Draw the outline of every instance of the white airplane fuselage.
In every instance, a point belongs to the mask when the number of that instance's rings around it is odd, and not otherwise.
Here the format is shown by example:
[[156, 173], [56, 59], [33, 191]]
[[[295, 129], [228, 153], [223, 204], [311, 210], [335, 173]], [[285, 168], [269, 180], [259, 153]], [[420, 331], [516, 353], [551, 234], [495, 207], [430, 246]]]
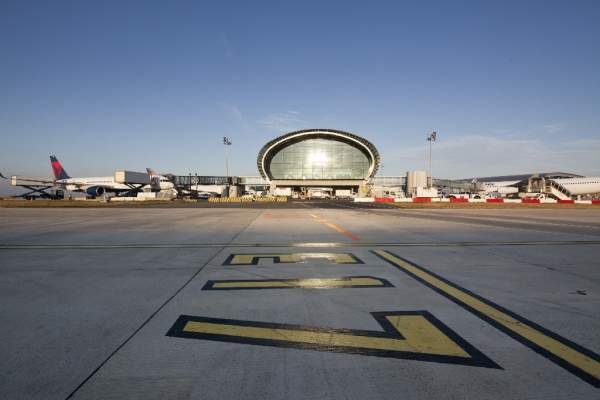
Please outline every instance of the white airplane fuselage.
[[[54, 181], [56, 184], [62, 186], [69, 191], [85, 191], [91, 187], [103, 187], [107, 192], [118, 191], [127, 191], [132, 189], [127, 185], [115, 182], [113, 175], [104, 177], [96, 177], [74, 178], [63, 179]], [[166, 190], [173, 189], [174, 187], [173, 183], [169, 181], [166, 177], [161, 177], [160, 182], [160, 190]], [[146, 185], [143, 189], [147, 188], [151, 185]]]
[[514, 186], [521, 181], [501, 181], [499, 182], [482, 182], [483, 188], [486, 194], [492, 193], [496, 192], [504, 195], [518, 193], [518, 187]]
[[85, 191], [89, 188], [94, 187], [103, 187], [107, 191], [123, 191], [130, 190], [131, 188], [123, 184], [116, 183], [113, 176], [109, 176], [105, 177], [96, 177], [74, 178], [61, 179], [55, 181], [57, 185], [63, 186], [66, 190], [73, 191]]
[[582, 177], [580, 178], [564, 178], [550, 179], [553, 181], [564, 187], [566, 189], [573, 195], [580, 195], [589, 194], [600, 193], [600, 177]]

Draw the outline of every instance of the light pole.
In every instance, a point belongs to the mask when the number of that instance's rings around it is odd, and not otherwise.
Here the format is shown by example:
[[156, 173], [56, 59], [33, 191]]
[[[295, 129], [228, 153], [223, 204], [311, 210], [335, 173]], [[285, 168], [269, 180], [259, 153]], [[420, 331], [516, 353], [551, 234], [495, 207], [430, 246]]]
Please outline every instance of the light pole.
[[430, 189], [433, 185], [432, 184], [432, 146], [433, 142], [435, 142], [437, 138], [437, 134], [434, 130], [432, 133], [427, 136], [427, 140], [429, 143], [429, 167], [428, 186]]
[[229, 175], [229, 147], [230, 147], [232, 143], [230, 138], [225, 136], [223, 138], [223, 143], [225, 147], [225, 157], [226, 171], [226, 175], [228, 181]]

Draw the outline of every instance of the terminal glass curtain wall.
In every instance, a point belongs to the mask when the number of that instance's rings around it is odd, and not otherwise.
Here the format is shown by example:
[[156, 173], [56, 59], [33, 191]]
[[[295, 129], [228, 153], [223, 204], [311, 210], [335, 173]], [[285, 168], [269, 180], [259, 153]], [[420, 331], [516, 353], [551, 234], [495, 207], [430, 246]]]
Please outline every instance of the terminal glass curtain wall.
[[271, 160], [269, 169], [273, 179], [365, 179], [368, 174], [370, 164], [366, 155], [360, 150], [344, 142], [318, 138], [320, 139], [309, 139], [294, 143], [278, 151]]

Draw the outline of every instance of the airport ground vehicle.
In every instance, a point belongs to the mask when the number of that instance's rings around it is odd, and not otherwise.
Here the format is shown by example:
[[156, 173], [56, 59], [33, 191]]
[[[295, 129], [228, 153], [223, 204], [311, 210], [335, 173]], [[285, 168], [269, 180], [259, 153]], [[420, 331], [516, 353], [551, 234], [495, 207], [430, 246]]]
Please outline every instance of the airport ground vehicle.
[[199, 199], [208, 199], [213, 197], [217, 197], [218, 196], [214, 193], [210, 192], [198, 192], [197, 197]]
[[63, 200], [65, 197], [65, 192], [61, 189], [51, 189], [46, 192], [47, 193], [49, 197], [43, 196], [41, 194], [35, 193], [23, 196], [24, 199], [29, 200], [47, 199], [56, 200]]
[[308, 191], [308, 198], [323, 199], [328, 199], [332, 198], [333, 189], [329, 188], [310, 188]]
[[336, 189], [335, 192], [335, 198], [338, 199], [350, 199], [354, 198], [354, 194], [352, 190], [348, 189]]
[[525, 196], [521, 197], [524, 199], [529, 199], [544, 200], [550, 197], [543, 193], [526, 193]]
[[467, 199], [472, 198], [471, 195], [472, 197], [471, 193], [466, 192], [463, 192], [459, 193], [455, 193], [447, 194], [446, 197], [449, 198], [456, 198]]

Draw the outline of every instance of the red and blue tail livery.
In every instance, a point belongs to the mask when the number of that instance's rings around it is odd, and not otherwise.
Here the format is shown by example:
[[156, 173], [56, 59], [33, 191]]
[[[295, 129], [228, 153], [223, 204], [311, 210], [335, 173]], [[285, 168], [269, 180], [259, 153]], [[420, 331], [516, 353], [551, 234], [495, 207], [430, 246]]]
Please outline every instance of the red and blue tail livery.
[[58, 180], [69, 179], [70, 177], [60, 163], [54, 154], [50, 156], [51, 165], [54, 175], [55, 179]]

